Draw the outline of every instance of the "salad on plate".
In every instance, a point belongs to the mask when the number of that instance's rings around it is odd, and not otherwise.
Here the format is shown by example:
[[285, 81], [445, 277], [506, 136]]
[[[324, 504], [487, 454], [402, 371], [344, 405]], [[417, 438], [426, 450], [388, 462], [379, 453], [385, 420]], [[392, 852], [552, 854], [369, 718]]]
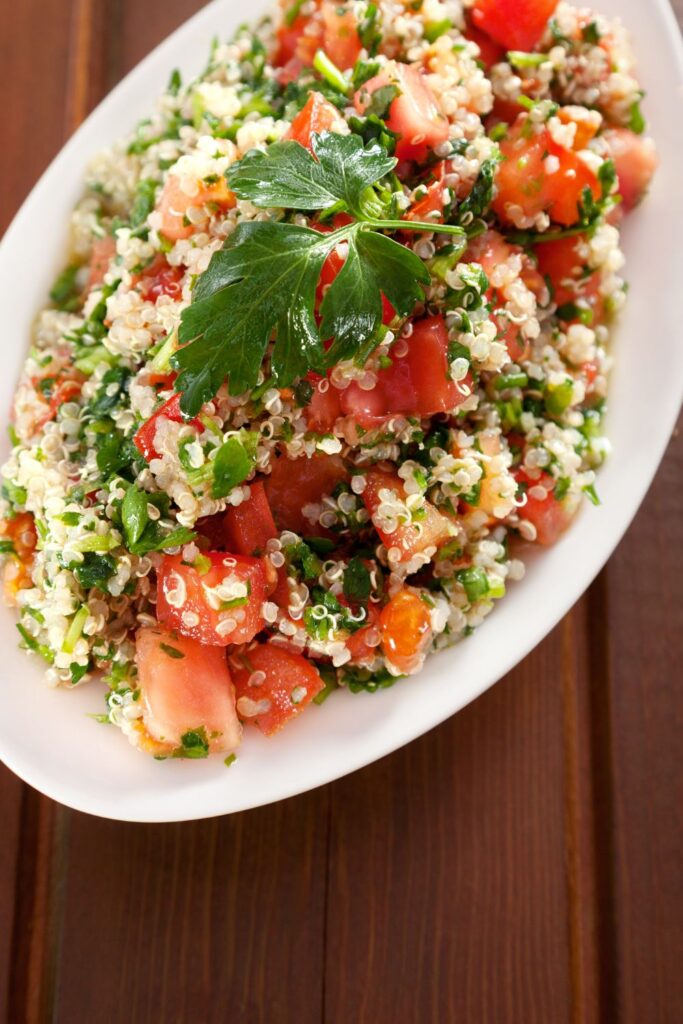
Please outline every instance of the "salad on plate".
[[48, 684], [68, 688], [103, 679], [106, 701], [100, 720], [118, 727], [138, 749], [158, 757], [200, 758], [219, 751], [231, 764], [246, 725], [271, 735], [340, 686], [367, 693], [418, 673], [426, 657], [468, 636], [523, 575], [525, 551], [556, 542], [585, 500], [599, 503], [595, 473], [610, 447], [604, 432], [612, 326], [626, 299], [619, 225], [643, 197], [656, 166], [655, 146], [647, 135], [630, 41], [621, 23], [557, 0], [288, 0], [258, 24], [212, 46], [205, 71], [188, 83], [175, 70], [154, 111], [121, 141], [92, 160], [71, 224], [69, 253], [36, 325], [10, 417], [11, 454], [2, 468], [0, 537], [6, 601], [17, 609], [20, 644], [44, 662]]

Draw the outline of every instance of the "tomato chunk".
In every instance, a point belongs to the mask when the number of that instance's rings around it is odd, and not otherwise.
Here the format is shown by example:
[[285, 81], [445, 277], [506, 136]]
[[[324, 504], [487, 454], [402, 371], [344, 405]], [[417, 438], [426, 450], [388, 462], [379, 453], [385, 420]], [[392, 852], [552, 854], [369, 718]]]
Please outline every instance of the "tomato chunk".
[[339, 390], [332, 386], [328, 378], [309, 372], [307, 378], [313, 389], [312, 397], [305, 410], [305, 414], [308, 427], [311, 431], [324, 433], [330, 431], [341, 414], [340, 395]]
[[312, 135], [332, 130], [339, 122], [341, 116], [339, 111], [318, 92], [312, 90], [305, 105], [293, 120], [284, 137], [286, 139], [296, 141], [306, 148], [310, 150]]
[[[197, 231], [205, 228], [212, 213], [206, 209], [206, 204], [213, 204], [224, 210], [234, 207], [236, 201], [224, 178], [220, 177], [218, 181], [208, 184], [199, 179], [194, 195], [188, 195], [181, 187], [180, 181], [176, 175], [169, 175], [166, 181], [158, 201], [157, 209], [161, 216], [161, 233], [171, 241], [188, 238]], [[200, 216], [191, 220], [187, 216], [190, 207], [200, 211]]]
[[351, 655], [351, 661], [355, 664], [361, 664], [369, 661], [376, 657], [381, 636], [379, 631], [380, 609], [378, 605], [369, 602], [366, 609], [367, 624], [355, 632], [350, 634], [344, 642]]
[[158, 254], [152, 262], [142, 273], [139, 278], [138, 286], [143, 299], [155, 303], [161, 295], [166, 295], [178, 301], [182, 296], [182, 283], [185, 273], [185, 268], [181, 266], [170, 266], [163, 254]]
[[235, 749], [241, 740], [241, 727], [236, 714], [234, 688], [224, 652], [221, 648], [204, 646], [197, 641], [159, 628], [144, 627], [136, 635], [136, 657], [145, 729], [153, 739], [171, 749], [181, 745], [183, 736], [189, 731], [204, 729], [210, 750], [224, 752]]
[[0, 520], [0, 537], [12, 542], [14, 553], [6, 559], [3, 569], [3, 590], [6, 603], [12, 606], [16, 601], [16, 596], [19, 590], [33, 585], [31, 574], [34, 553], [37, 543], [37, 536], [34, 518], [31, 513], [18, 513], [12, 519]]
[[428, 606], [411, 590], [404, 588], [394, 595], [382, 611], [380, 617], [381, 644], [385, 656], [397, 670], [403, 673], [409, 673], [419, 666], [422, 656], [431, 639], [431, 620]]
[[613, 128], [605, 132], [605, 139], [617, 173], [619, 193], [622, 197], [623, 206], [626, 211], [631, 210], [640, 203], [648, 189], [658, 164], [658, 159], [654, 143], [651, 138], [644, 138], [625, 128]]
[[588, 187], [596, 200], [601, 193], [596, 174], [572, 151], [559, 146], [545, 127], [530, 132], [530, 123], [526, 115], [521, 115], [500, 144], [503, 159], [497, 170], [498, 193], [491, 206], [501, 220], [509, 224], [516, 224], [510, 212], [512, 206], [519, 207], [525, 218], [535, 218], [539, 213], [547, 212], [552, 220], [564, 226], [571, 226], [579, 220], [579, 204], [582, 200], [584, 189]]
[[432, 416], [438, 413], [454, 411], [469, 395], [472, 382], [469, 375], [458, 384], [449, 377], [448, 347], [449, 341], [444, 319], [439, 314], [414, 322], [412, 335], [407, 339], [400, 339], [398, 344], [407, 350], [401, 355], [391, 355], [392, 365], [378, 371], [376, 387], [366, 392], [355, 382], [342, 392], [340, 398], [342, 410], [367, 430], [379, 425], [392, 416], [401, 414], [422, 417]]
[[[479, 263], [489, 278], [496, 267], [505, 262], [514, 254], [523, 252], [519, 247], [510, 245], [497, 231], [490, 230], [475, 239], [468, 248], [465, 259]], [[492, 318], [498, 329], [498, 339], [505, 344], [511, 361], [518, 363], [528, 357], [530, 346], [515, 323], [502, 313], [493, 313]], [[490, 287], [486, 293], [488, 301], [494, 304], [505, 302], [505, 298], [495, 288]], [[543, 286], [543, 281], [534, 278], [533, 283], [538, 287]], [[531, 272], [533, 268], [529, 265], [526, 270]]]
[[507, 50], [532, 51], [541, 38], [549, 20], [557, 6], [558, 0], [476, 0], [470, 16], [474, 24]]
[[323, 23], [323, 49], [335, 65], [343, 71], [352, 68], [358, 59], [362, 47], [358, 32], [356, 17], [350, 4], [344, 4], [336, 0], [323, 0], [321, 8]]
[[[526, 503], [519, 511], [520, 518], [531, 522], [536, 529], [536, 541], [544, 546], [551, 546], [568, 527], [572, 518], [572, 512], [565, 501], [558, 501], [553, 492], [556, 482], [549, 474], [542, 472], [539, 479], [534, 480], [523, 470], [518, 470], [515, 475], [518, 482], [526, 485]], [[543, 499], [529, 493], [530, 489], [540, 488], [546, 492], [546, 497]]]
[[[390, 560], [400, 563], [408, 562], [414, 555], [436, 546], [451, 535], [450, 522], [427, 500], [422, 507], [422, 517], [413, 521], [405, 507], [406, 492], [403, 481], [397, 475], [373, 468], [366, 474], [366, 483], [362, 498], [378, 534], [388, 551], [392, 551], [395, 557]], [[402, 514], [394, 516], [391, 512], [398, 502], [402, 505]]]
[[227, 549], [241, 555], [263, 555], [268, 540], [277, 537], [277, 530], [265, 490], [263, 482], [259, 480], [249, 483], [250, 497], [240, 505], [228, 507], [223, 519], [223, 526]]
[[319, 503], [324, 496], [330, 495], [340, 482], [348, 479], [348, 472], [340, 456], [319, 454], [310, 458], [303, 457], [291, 461], [284, 455], [274, 461], [271, 475], [265, 479], [265, 489], [276, 524], [280, 530], [289, 530], [302, 535], [320, 534], [320, 528], [307, 519], [303, 512], [305, 505]]
[[364, 113], [374, 92], [388, 85], [395, 85], [401, 92], [391, 103], [386, 121], [389, 128], [400, 136], [396, 148], [396, 155], [399, 160], [409, 160], [423, 162], [434, 148], [449, 138], [449, 125], [418, 66], [389, 61], [380, 73], [365, 83], [354, 95], [354, 104], [359, 113]]
[[505, 60], [506, 56], [506, 47], [502, 46], [494, 41], [491, 36], [480, 30], [472, 24], [468, 24], [464, 30], [464, 34], [467, 39], [475, 43], [479, 47], [480, 53], [480, 60], [488, 72], [494, 64]]
[[299, 61], [302, 67], [312, 65], [316, 50], [321, 46], [323, 41], [322, 26], [312, 23], [313, 32], [308, 28], [312, 20], [307, 16], [301, 14], [296, 16], [290, 25], [283, 23], [277, 30], [278, 45], [273, 62], [275, 66], [282, 67], [295, 60]]
[[324, 683], [318, 671], [311, 662], [301, 655], [270, 643], [264, 643], [236, 656], [235, 661], [239, 666], [234, 672], [238, 712], [243, 720], [256, 724], [265, 735], [271, 736], [293, 718], [297, 717], [311, 701], [324, 687]]
[[89, 290], [101, 284], [108, 269], [110, 261], [116, 252], [116, 241], [113, 236], [108, 235], [95, 241], [92, 248], [89, 267], [89, 275], [87, 285], [88, 290]]
[[199, 431], [203, 429], [201, 421], [197, 417], [187, 421], [181, 412], [180, 405], [181, 394], [176, 393], [163, 404], [149, 419], [142, 424], [133, 437], [134, 444], [148, 462], [160, 456], [155, 446], [155, 436], [160, 419], [164, 418], [177, 423], [187, 423]]
[[248, 642], [263, 628], [262, 607], [267, 595], [265, 567], [260, 559], [223, 552], [207, 552], [200, 555], [193, 565], [184, 564], [183, 554], [165, 555], [157, 571], [157, 614], [160, 622], [184, 635], [208, 644], [219, 646]]
[[[560, 309], [568, 304], [584, 306], [592, 311], [594, 323], [599, 321], [604, 313], [604, 297], [600, 294], [601, 274], [599, 270], [588, 274], [581, 250], [586, 241], [585, 236], [580, 235], [537, 245], [536, 250], [539, 273], [550, 280], [553, 291], [553, 300]], [[571, 321], [572, 317], [567, 317], [567, 322]]]

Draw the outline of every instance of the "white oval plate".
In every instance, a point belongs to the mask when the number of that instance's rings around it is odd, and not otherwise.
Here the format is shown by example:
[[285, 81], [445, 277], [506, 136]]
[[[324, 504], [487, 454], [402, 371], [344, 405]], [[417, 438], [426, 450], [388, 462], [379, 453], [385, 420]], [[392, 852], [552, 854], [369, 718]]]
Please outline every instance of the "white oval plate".
[[[683, 277], [683, 192], [679, 186], [683, 151], [680, 134], [683, 51], [677, 25], [666, 0], [652, 0], [645, 15], [641, 0], [601, 0], [595, 5], [608, 14], [620, 14], [635, 36], [643, 82], [648, 91], [647, 112], [663, 163], [647, 202], [628, 221], [625, 238], [631, 293], [618, 337], [617, 364], [611, 383], [609, 434], [615, 450], [599, 477], [600, 509], [587, 508], [560, 542], [530, 564], [526, 579], [517, 585], [475, 635], [451, 651], [432, 658], [419, 676], [373, 695], [338, 692], [320, 708], [314, 706], [272, 741], [248, 729], [238, 760], [228, 771], [218, 757], [199, 762], [155, 761], [134, 751], [118, 731], [98, 724], [86, 715], [103, 711], [102, 688], [95, 683], [69, 693], [46, 688], [39, 666], [18, 649], [14, 613], [0, 610], [1, 669], [0, 757], [12, 770], [43, 793], [78, 810], [115, 819], [154, 822], [193, 819], [234, 812], [288, 797], [338, 778], [377, 759], [426, 732], [474, 699], [510, 670], [554, 627], [596, 576], [629, 525], [650, 484], [676, 420], [683, 381], [683, 351], [679, 291]], [[247, 10], [234, 0], [218, 0], [195, 16], [151, 54], [104, 101], [68, 143], [25, 202], [0, 246], [0, 308], [3, 312], [4, 370], [0, 384], [0, 409], [8, 409], [29, 338], [31, 323], [63, 261], [69, 213], [80, 193], [84, 170], [91, 155], [132, 129], [135, 115], [151, 108], [176, 65], [189, 77], [204, 65], [211, 36], [227, 37], [236, 25], [267, 6], [259, 0]]]

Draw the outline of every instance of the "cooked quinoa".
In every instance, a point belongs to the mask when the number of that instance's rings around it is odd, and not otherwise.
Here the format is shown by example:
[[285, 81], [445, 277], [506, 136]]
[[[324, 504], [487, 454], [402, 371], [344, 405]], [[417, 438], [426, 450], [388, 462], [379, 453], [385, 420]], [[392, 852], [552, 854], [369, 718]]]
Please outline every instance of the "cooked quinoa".
[[[18, 613], [21, 644], [45, 663], [48, 684], [67, 688], [104, 679], [107, 705], [103, 720], [120, 727], [134, 744], [162, 758], [234, 750], [244, 722], [270, 733], [339, 686], [370, 692], [419, 671], [427, 656], [471, 634], [524, 572], [523, 554], [533, 543], [553, 544], [586, 497], [597, 503], [596, 472], [610, 447], [603, 433], [612, 325], [626, 298], [618, 228], [624, 211], [637, 203], [655, 166], [654, 148], [644, 132], [633, 54], [623, 25], [587, 10], [540, 0], [541, 24], [514, 28], [531, 33], [524, 51], [515, 44], [504, 1], [294, 0], [227, 42], [214, 41], [204, 73], [184, 84], [176, 71], [155, 108], [127, 137], [93, 159], [72, 221], [68, 261], [35, 325], [32, 343], [15, 396], [1, 499], [5, 594]], [[320, 355], [287, 377], [273, 346], [285, 329], [281, 319], [266, 331], [263, 358], [255, 345], [243, 371], [250, 386], [235, 394], [236, 356], [226, 347], [226, 371], [208, 392], [201, 372], [213, 357], [209, 326], [190, 332], [203, 309], [219, 309], [218, 270], [264, 223], [279, 231], [310, 228], [343, 234], [320, 266], [312, 322]], [[321, 140], [346, 163], [389, 159], [369, 186], [376, 210], [354, 236], [360, 205], [267, 205], [245, 171], [292, 159], [297, 144], [327, 172]], [[397, 243], [422, 276], [405, 310], [379, 275], [382, 305], [368, 337], [323, 338], [329, 310], [337, 303], [336, 325], [360, 310], [362, 284], [345, 285], [342, 269], [367, 237]], [[274, 250], [270, 275], [288, 258]], [[232, 330], [237, 308], [225, 312], [225, 331]]]

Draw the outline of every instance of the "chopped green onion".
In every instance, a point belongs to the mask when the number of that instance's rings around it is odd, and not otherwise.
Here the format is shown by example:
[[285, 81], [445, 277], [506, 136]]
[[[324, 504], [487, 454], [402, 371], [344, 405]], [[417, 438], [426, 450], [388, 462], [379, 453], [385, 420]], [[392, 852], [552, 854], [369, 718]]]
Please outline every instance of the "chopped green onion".
[[77, 642], [81, 636], [86, 621], [89, 613], [87, 606], [82, 605], [76, 613], [70, 625], [63, 643], [62, 650], [66, 653], [72, 653]]
[[313, 65], [318, 72], [331, 86], [342, 94], [347, 95], [351, 86], [343, 73], [330, 59], [324, 51], [319, 49], [314, 56]]
[[529, 382], [528, 376], [522, 372], [510, 374], [502, 374], [495, 379], [494, 386], [496, 390], [503, 390], [509, 388], [522, 388], [527, 386]]
[[436, 22], [427, 23], [424, 28], [424, 36], [430, 43], [434, 43], [439, 37], [447, 33], [453, 26], [450, 18], [445, 18]]
[[548, 413], [554, 416], [560, 416], [569, 408], [572, 403], [573, 395], [573, 380], [567, 379], [559, 385], [553, 386], [547, 386], [545, 393], [545, 406]]
[[487, 576], [484, 570], [480, 567], [472, 567], [460, 570], [456, 573], [456, 577], [463, 587], [470, 603], [474, 603], [480, 598], [488, 594], [489, 590], [489, 584]]
[[74, 549], [82, 553], [89, 552], [107, 552], [117, 547], [120, 542], [115, 540], [110, 534], [102, 535], [92, 534], [78, 541], [73, 545]]
[[516, 67], [522, 68], [531, 67], [537, 67], [548, 61], [548, 55], [544, 53], [532, 53], [517, 51], [509, 51], [507, 54], [507, 59], [509, 63]]

